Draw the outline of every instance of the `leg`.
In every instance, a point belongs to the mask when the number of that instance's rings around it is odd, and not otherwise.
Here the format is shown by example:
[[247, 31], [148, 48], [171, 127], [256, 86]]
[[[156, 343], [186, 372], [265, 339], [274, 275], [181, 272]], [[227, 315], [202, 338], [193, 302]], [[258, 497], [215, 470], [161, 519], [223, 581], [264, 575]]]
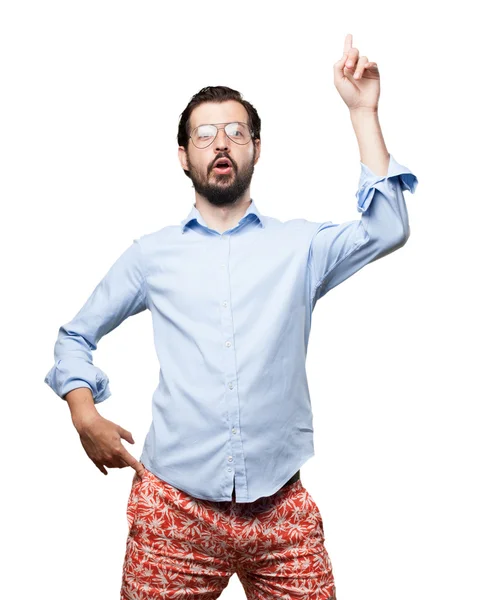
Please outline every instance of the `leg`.
[[244, 588], [248, 600], [273, 599], [271, 598], [313, 600], [336, 600], [335, 585], [331, 562], [324, 544], [324, 532], [321, 514], [313, 498], [299, 480], [280, 490], [268, 499], [261, 499], [261, 504], [251, 510], [245, 509], [244, 516], [243, 533], [237, 543], [238, 550], [236, 568], [238, 576]]
[[212, 600], [218, 598], [234, 572], [232, 554], [227, 545], [228, 532], [217, 525], [222, 516], [214, 503], [194, 498], [157, 478], [154, 474], [147, 470], [141, 480], [135, 473], [127, 508], [128, 534], [122, 579], [121, 600], [156, 600], [169, 598], [195, 600]]

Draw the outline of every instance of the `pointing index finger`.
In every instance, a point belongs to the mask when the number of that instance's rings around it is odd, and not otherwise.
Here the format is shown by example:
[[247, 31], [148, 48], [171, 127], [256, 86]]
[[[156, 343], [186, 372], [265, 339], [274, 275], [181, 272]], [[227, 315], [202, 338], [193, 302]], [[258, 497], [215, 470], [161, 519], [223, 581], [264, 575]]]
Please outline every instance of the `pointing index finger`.
[[343, 52], [348, 54], [352, 47], [352, 34], [347, 34], [346, 38], [345, 39]]

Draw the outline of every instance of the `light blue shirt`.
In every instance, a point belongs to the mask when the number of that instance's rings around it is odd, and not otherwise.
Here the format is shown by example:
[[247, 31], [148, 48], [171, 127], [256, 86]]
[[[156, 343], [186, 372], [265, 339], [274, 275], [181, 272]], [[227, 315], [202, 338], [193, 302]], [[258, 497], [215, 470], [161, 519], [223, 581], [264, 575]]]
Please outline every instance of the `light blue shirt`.
[[409, 169], [397, 163], [391, 155], [387, 176], [376, 176], [363, 162], [356, 199], [361, 218], [337, 224], [297, 218], [283, 222], [260, 213], [253, 199], [238, 224], [221, 234], [208, 226], [194, 204], [181, 224], [170, 225], [135, 239], [110, 268], [76, 316], [60, 328], [54, 350], [54, 364], [44, 380], [60, 398], [77, 387], [89, 387], [97, 404], [111, 396], [108, 376], [91, 362], [99, 340], [129, 317], [147, 309], [151, 311], [155, 346], [160, 366], [159, 382], [153, 393], [152, 421], [139, 461], [161, 479], [197, 498], [215, 501], [231, 501], [234, 482], [236, 502], [250, 502], [275, 493], [314, 453], [312, 413], [305, 364], [313, 310], [319, 298], [363, 267], [403, 246], [409, 236], [408, 214], [402, 191], [414, 193], [418, 180]]

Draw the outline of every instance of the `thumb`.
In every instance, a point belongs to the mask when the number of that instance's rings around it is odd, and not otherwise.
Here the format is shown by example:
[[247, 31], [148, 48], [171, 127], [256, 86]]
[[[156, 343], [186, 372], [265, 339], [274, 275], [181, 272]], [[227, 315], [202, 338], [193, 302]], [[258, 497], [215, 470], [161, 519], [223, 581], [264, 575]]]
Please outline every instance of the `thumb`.
[[344, 51], [342, 58], [336, 62], [333, 66], [334, 70], [335, 78], [339, 77], [343, 77], [344, 75], [343, 71], [348, 57], [348, 53]]
[[119, 427], [119, 432], [122, 439], [124, 439], [130, 443], [133, 444], [135, 443], [132, 435], [129, 431], [121, 427]]

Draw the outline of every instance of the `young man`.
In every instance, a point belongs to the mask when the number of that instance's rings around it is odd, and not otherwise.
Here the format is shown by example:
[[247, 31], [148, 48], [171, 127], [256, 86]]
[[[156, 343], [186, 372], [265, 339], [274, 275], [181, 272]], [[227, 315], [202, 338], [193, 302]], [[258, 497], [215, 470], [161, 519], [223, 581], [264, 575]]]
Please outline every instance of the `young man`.
[[[261, 151], [260, 119], [254, 107], [236, 91], [223, 86], [204, 88], [194, 96], [182, 114], [178, 131], [179, 161], [195, 190], [195, 203], [181, 224], [168, 226], [134, 240], [107, 273], [76, 317], [60, 329], [55, 348], [55, 364], [44, 380], [68, 403], [84, 449], [99, 469], [130, 466], [135, 470], [127, 511], [129, 529], [121, 590], [121, 598], [218, 598], [232, 574], [236, 572], [249, 598], [287, 597], [332, 600], [336, 598], [332, 565], [325, 547], [321, 512], [299, 478], [299, 468], [314, 454], [312, 418], [305, 363], [312, 313], [318, 299], [365, 265], [403, 246], [410, 233], [403, 190], [414, 192], [418, 179], [387, 152], [378, 122], [379, 75], [376, 64], [358, 55], [347, 35], [343, 57], [335, 66], [335, 84], [350, 111], [361, 154], [361, 178], [357, 198], [361, 219], [340, 224], [295, 219], [285, 222], [261, 214], [250, 196], [250, 182]], [[153, 418], [139, 462], [121, 445], [121, 438], [133, 443], [131, 433], [100, 416], [94, 405], [110, 397], [108, 377], [91, 360], [99, 339], [127, 318], [148, 308], [152, 313], [157, 354], [161, 365], [159, 384], [153, 395]], [[345, 63], [350, 58], [360, 77], [355, 79]], [[284, 137], [292, 134], [286, 124]]]

